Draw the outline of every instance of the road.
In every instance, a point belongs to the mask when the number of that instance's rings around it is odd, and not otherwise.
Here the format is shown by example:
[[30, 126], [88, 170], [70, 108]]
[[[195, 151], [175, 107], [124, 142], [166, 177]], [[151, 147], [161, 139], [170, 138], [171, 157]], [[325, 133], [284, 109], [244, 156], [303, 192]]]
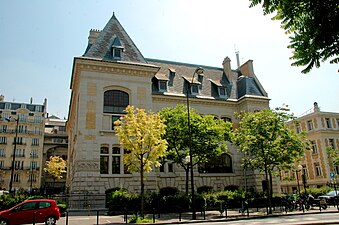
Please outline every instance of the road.
[[[313, 224], [311, 225], [320, 224], [339, 224], [339, 211], [336, 212], [324, 213], [312, 214], [308, 214], [290, 215], [267, 217], [251, 219], [250, 218], [237, 220], [223, 220], [205, 221], [207, 222], [200, 221], [196, 222], [192, 221], [185, 221], [184, 223], [209, 225], [230, 224], [258, 225], [267, 224], [273, 225], [274, 224], [300, 225]], [[97, 224], [97, 220], [96, 216], [70, 216], [68, 221], [68, 225], [93, 225]], [[99, 224], [102, 225], [124, 224], [123, 216], [100, 216], [99, 220]], [[159, 221], [155, 224], [170, 224], [183, 224], [175, 220], [169, 221]], [[66, 217], [62, 217], [58, 222], [58, 225], [66, 225]]]

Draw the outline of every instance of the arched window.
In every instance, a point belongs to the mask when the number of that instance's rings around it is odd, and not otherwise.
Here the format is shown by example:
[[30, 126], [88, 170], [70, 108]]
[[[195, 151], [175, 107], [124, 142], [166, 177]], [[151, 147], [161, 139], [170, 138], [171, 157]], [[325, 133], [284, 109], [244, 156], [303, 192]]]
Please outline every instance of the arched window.
[[104, 92], [104, 107], [103, 109], [104, 113], [109, 113], [113, 114], [116, 113], [121, 114], [129, 104], [129, 96], [126, 92], [118, 90], [110, 90]]
[[225, 153], [221, 155], [213, 158], [208, 161], [209, 162], [204, 163], [199, 166], [199, 173], [232, 173], [233, 171], [232, 164], [232, 160], [231, 156]]

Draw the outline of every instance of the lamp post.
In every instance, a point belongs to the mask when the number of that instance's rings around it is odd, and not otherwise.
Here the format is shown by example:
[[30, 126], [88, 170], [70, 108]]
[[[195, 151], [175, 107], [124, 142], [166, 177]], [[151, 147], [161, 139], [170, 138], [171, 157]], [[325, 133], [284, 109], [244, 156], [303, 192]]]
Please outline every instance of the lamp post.
[[[301, 197], [300, 195], [300, 191], [299, 178], [299, 174], [298, 176], [299, 171], [301, 171], [303, 167], [301, 166], [303, 165], [298, 165], [296, 172], [295, 170], [296, 174], [297, 182], [298, 191], [299, 199]], [[301, 202], [301, 206], [304, 213], [304, 211], [303, 202]]]
[[[33, 164], [34, 164], [32, 160], [30, 164], [31, 175], [30, 173], [30, 195], [32, 195], [33, 191], [32, 187], [33, 185]], [[33, 159], [34, 157], [34, 156], [31, 151], [30, 156], [33, 161]]]
[[188, 142], [189, 150], [189, 161], [190, 169], [191, 183], [192, 201], [192, 219], [196, 219], [195, 203], [194, 188], [194, 178], [193, 163], [192, 148], [191, 144], [192, 140], [191, 130], [190, 121], [190, 117], [189, 98], [189, 92], [191, 88], [191, 83], [193, 83], [195, 74], [201, 74], [203, 73], [203, 69], [201, 67], [197, 67], [199, 68], [196, 68], [193, 74], [191, 82], [188, 82], [187, 91], [186, 89], [187, 107], [188, 130], [189, 144]]
[[11, 174], [9, 186], [9, 192], [12, 192], [12, 188], [14, 175], [14, 167], [15, 161], [16, 147], [17, 143], [18, 129], [19, 118], [15, 119], [14, 117], [9, 117], [10, 118], [5, 118], [8, 122], [12, 122], [11, 121], [12, 118], [15, 120], [16, 124], [15, 128], [15, 132], [14, 147], [12, 159]]

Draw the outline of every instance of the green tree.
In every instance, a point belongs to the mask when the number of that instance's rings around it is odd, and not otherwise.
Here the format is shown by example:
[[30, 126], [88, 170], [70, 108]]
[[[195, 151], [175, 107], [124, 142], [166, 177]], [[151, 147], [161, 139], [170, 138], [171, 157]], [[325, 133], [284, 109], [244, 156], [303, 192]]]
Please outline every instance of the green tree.
[[336, 148], [336, 149], [331, 146], [329, 146], [326, 148], [326, 152], [328, 156], [329, 161], [333, 168], [333, 171], [336, 165], [339, 165], [339, 148]]
[[339, 63], [339, 9], [337, 0], [273, 0], [251, 0], [250, 8], [262, 3], [263, 12], [266, 14], [276, 13], [272, 20], [281, 20], [281, 27], [285, 30], [286, 34], [290, 34], [290, 43], [289, 48], [293, 49], [293, 56], [289, 58], [296, 61], [291, 64], [294, 66], [306, 66], [306, 68], [302, 70], [302, 73], [307, 73], [314, 67], [320, 67], [320, 61], [330, 60], [330, 63]]
[[240, 120], [239, 128], [235, 130], [232, 139], [235, 144], [239, 146], [239, 151], [244, 154], [243, 162], [243, 166], [247, 166], [260, 172], [264, 172], [267, 186], [267, 191], [269, 211], [266, 213], [271, 214], [272, 182], [272, 174], [278, 170], [282, 170], [288, 168], [292, 168], [293, 164], [304, 155], [304, 151], [307, 147], [307, 142], [303, 134], [297, 134], [287, 126], [286, 122], [292, 117], [288, 114], [280, 111], [273, 111], [265, 108], [264, 110], [252, 113], [250, 112], [243, 112], [237, 115]]
[[158, 114], [150, 113], [147, 114], [144, 109], [136, 109], [132, 106], [128, 106], [126, 109], [126, 115], [115, 122], [115, 129], [121, 145], [124, 149], [126, 153], [124, 156], [124, 164], [128, 166], [128, 171], [133, 172], [140, 172], [141, 192], [141, 216], [144, 217], [144, 173], [152, 171], [153, 166], [160, 167], [159, 158], [166, 156], [167, 142], [162, 138], [165, 132], [165, 126], [162, 120]]
[[214, 119], [214, 117], [210, 115], [202, 116], [198, 114], [191, 107], [190, 112], [190, 116], [191, 136], [189, 134], [188, 122], [187, 107], [183, 105], [178, 105], [174, 108], [165, 108], [159, 113], [164, 120], [166, 125], [166, 132], [164, 136], [168, 143], [168, 158], [172, 160], [186, 171], [186, 194], [188, 194], [188, 176], [190, 168], [187, 158], [189, 155], [189, 143], [191, 138], [191, 145], [193, 161], [193, 166], [197, 165], [197, 164], [206, 162], [210, 159], [223, 153], [227, 152], [226, 140], [230, 140], [231, 127], [231, 123]]
[[49, 161], [46, 161], [44, 171], [51, 175], [53, 179], [53, 191], [54, 189], [55, 181], [63, 178], [63, 174], [66, 173], [66, 161], [59, 156], [51, 156], [49, 159]]

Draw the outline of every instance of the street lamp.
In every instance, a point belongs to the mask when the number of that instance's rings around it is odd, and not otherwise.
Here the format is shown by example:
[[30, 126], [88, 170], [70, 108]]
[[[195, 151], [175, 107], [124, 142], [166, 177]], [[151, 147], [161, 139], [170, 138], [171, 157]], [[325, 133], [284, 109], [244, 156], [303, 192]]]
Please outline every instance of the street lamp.
[[192, 140], [191, 130], [190, 121], [190, 117], [189, 98], [189, 92], [191, 89], [191, 84], [193, 83], [195, 74], [201, 74], [203, 73], [203, 69], [201, 67], [197, 67], [199, 68], [196, 68], [193, 74], [191, 82], [188, 81], [187, 90], [186, 89], [187, 107], [188, 124], [189, 146], [189, 161], [190, 167], [191, 183], [192, 201], [192, 219], [196, 219], [195, 203], [194, 190], [194, 180], [193, 163], [192, 148], [191, 144]]
[[[299, 198], [301, 198], [300, 193], [299, 177], [298, 175], [299, 171], [300, 171], [304, 168], [303, 167], [302, 165], [298, 165], [297, 168], [298, 169], [294, 172], [296, 172], [297, 184], [298, 190]], [[301, 204], [303, 212], [304, 212], [303, 202], [301, 202], [302, 206]]]
[[18, 132], [18, 128], [19, 118], [15, 119], [14, 117], [8, 117], [10, 118], [6, 118], [4, 119], [11, 123], [11, 119], [14, 119], [16, 121], [15, 132], [14, 147], [12, 159], [11, 174], [9, 186], [9, 192], [13, 191], [12, 190], [13, 181], [14, 173], [15, 158], [16, 150], [17, 140]]
[[34, 174], [33, 176], [34, 171], [33, 173], [34, 163], [33, 161], [34, 155], [31, 151], [30, 156], [32, 160], [30, 164], [31, 169], [30, 167], [31, 172], [30, 177], [30, 195], [32, 195], [33, 191], [33, 180]]

